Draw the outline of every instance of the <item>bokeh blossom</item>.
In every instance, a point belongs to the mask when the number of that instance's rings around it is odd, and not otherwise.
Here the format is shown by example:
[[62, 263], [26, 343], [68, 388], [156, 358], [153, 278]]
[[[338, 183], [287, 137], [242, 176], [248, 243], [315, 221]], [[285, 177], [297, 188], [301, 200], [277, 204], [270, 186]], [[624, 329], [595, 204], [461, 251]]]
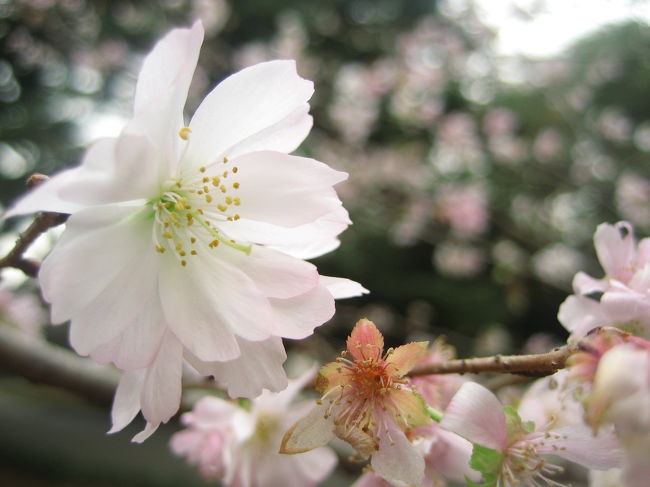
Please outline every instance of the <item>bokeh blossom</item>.
[[61, 239], [43, 263], [39, 276], [43, 296], [51, 305], [52, 323], [71, 322], [70, 341], [76, 352], [124, 370], [114, 401], [112, 432], [122, 429], [141, 409], [148, 425], [134, 440], [143, 440], [178, 410], [184, 361], [204, 375], [213, 375], [231, 396], [255, 397], [265, 388], [278, 392], [288, 384], [281, 364], [286, 357], [280, 337], [302, 339], [334, 315], [334, 298], [364, 292], [355, 282], [320, 277], [315, 266], [302, 260], [331, 250], [338, 245], [337, 235], [351, 223], [332, 186], [348, 177], [313, 159], [288, 155], [304, 140], [312, 125], [308, 101], [313, 92], [313, 84], [297, 75], [294, 61], [276, 61], [255, 65], [226, 78], [204, 99], [186, 126], [183, 109], [203, 38], [203, 27], [199, 21], [189, 29], [175, 29], [165, 36], [145, 59], [136, 88], [133, 117], [117, 137], [100, 140], [89, 148], [80, 166], [58, 174], [12, 206], [7, 216], [44, 210], [71, 214]]
[[290, 381], [287, 389], [279, 393], [266, 392], [251, 401], [248, 407], [242, 407], [230, 401], [210, 396], [199, 399], [192, 412], [183, 414], [182, 421], [188, 427], [172, 437], [170, 445], [175, 454], [186, 457], [190, 463], [196, 465], [204, 478], [220, 480], [225, 487], [263, 487], [267, 486], [308, 487], [316, 485], [331, 473], [337, 461], [334, 451], [324, 446], [299, 456], [282, 455], [278, 453], [282, 436], [295, 417], [304, 414], [311, 405], [311, 401], [295, 402], [299, 392], [314, 376], [313, 369], [296, 380]]
[[412, 428], [429, 425], [430, 421], [423, 398], [403, 377], [426, 352], [426, 342], [413, 342], [387, 351], [383, 356], [384, 342], [383, 337], [374, 324], [366, 319], [361, 319], [355, 326], [347, 341], [347, 352], [352, 358], [340, 357], [337, 361], [324, 365], [320, 370], [316, 388], [325, 395], [312, 410], [289, 429], [282, 441], [281, 452], [291, 454], [306, 452], [323, 445], [336, 436], [350, 443], [363, 458], [371, 457], [371, 466], [375, 473], [389, 482], [411, 485], [420, 485], [424, 477], [424, 463], [423, 454], [410, 440], [409, 434]]

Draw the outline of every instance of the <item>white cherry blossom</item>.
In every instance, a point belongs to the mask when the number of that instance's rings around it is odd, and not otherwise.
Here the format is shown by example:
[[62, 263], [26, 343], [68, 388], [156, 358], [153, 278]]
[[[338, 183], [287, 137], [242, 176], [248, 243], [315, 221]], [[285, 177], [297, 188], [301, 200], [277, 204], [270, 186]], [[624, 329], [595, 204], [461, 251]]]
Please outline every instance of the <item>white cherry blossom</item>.
[[338, 245], [337, 236], [350, 222], [332, 186], [348, 176], [314, 159], [288, 155], [304, 140], [312, 125], [308, 101], [313, 92], [313, 83], [298, 76], [294, 60], [272, 61], [249, 67], [225, 79], [204, 99], [187, 125], [183, 121], [183, 109], [203, 38], [203, 27], [199, 21], [188, 29], [175, 29], [165, 36], [145, 59], [136, 87], [133, 117], [117, 137], [100, 140], [89, 148], [80, 166], [60, 173], [16, 203], [5, 216], [44, 211], [70, 213], [63, 236], [43, 263], [38, 279], [45, 299], [51, 304], [51, 319], [54, 324], [70, 321], [70, 344], [80, 354], [125, 370], [116, 394], [113, 412], [113, 432], [125, 427], [141, 409], [149, 425], [135, 440], [140, 442], [178, 410], [183, 362], [187, 362], [204, 375], [214, 375], [232, 396], [256, 397], [264, 388], [279, 392], [288, 384], [281, 365], [286, 357], [280, 337], [302, 339], [334, 314], [334, 298], [361, 294], [366, 290], [351, 281], [320, 277], [315, 266], [302, 260], [331, 250]]

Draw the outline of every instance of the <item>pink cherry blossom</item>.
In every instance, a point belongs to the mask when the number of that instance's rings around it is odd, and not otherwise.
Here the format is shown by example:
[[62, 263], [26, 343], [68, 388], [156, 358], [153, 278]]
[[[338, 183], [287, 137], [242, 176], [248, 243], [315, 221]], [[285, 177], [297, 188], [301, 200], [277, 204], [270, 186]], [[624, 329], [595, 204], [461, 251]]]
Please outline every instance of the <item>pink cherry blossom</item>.
[[234, 396], [256, 397], [264, 388], [279, 392], [287, 385], [282, 363], [286, 357], [280, 337], [299, 339], [309, 335], [334, 314], [333, 286], [338, 298], [365, 292], [357, 283], [321, 278], [315, 266], [302, 260], [331, 250], [338, 245], [337, 235], [351, 223], [332, 186], [348, 176], [312, 159], [289, 155], [304, 139], [312, 126], [308, 101], [313, 92], [313, 83], [298, 76], [294, 61], [273, 61], [249, 67], [225, 79], [209, 93], [185, 126], [183, 109], [203, 38], [203, 27], [199, 21], [188, 29], [175, 29], [159, 41], [145, 60], [137, 82], [133, 116], [117, 138], [102, 139], [89, 148], [80, 166], [60, 173], [16, 203], [6, 216], [45, 210], [71, 214], [64, 233], [43, 264], [38, 278], [44, 298], [51, 304], [52, 323], [70, 322], [70, 343], [79, 354], [89, 356], [100, 363], [112, 363], [125, 371], [117, 391], [113, 409], [113, 432], [123, 428], [141, 410], [149, 425], [135, 440], [141, 441], [178, 411], [183, 363], [188, 363], [202, 374], [212, 375]]
[[187, 458], [190, 463], [196, 465], [205, 478], [220, 480], [225, 487], [263, 487], [271, 485], [291, 487], [313, 487], [327, 477], [336, 464], [337, 459], [333, 451], [325, 447], [318, 448], [298, 457], [278, 454], [283, 432], [289, 427], [295, 416], [303, 414], [310, 401], [295, 402], [296, 397], [302, 387], [314, 377], [313, 370], [304, 374], [300, 379], [290, 382], [288, 388], [279, 393], [265, 392], [257, 398], [252, 400], [249, 408], [243, 408], [232, 402], [215, 397], [203, 397], [195, 406], [192, 412], [183, 415], [182, 420], [188, 428], [172, 436], [170, 445], [174, 453]]
[[575, 295], [569, 296], [561, 306], [557, 318], [572, 334], [571, 341], [578, 340], [594, 328], [601, 326], [616, 326], [637, 334], [646, 335], [650, 334], [650, 239], [643, 239], [636, 245], [632, 227], [628, 222], [620, 222], [615, 225], [600, 224], [594, 236], [594, 245], [600, 262], [606, 274], [602, 279], [596, 279], [582, 272], [577, 273], [573, 282]]
[[355, 326], [347, 341], [347, 352], [352, 358], [340, 357], [337, 361], [324, 365], [319, 372], [317, 389], [325, 394], [312, 411], [290, 428], [282, 440], [281, 453], [293, 454], [304, 452], [325, 444], [335, 436], [349, 442], [362, 457], [371, 457], [371, 466], [375, 473], [389, 482], [419, 486], [423, 479], [425, 466], [422, 452], [411, 443], [409, 435], [413, 427], [429, 425], [430, 421], [423, 399], [403, 377], [426, 351], [426, 342], [410, 343], [383, 353], [384, 345], [383, 337], [372, 321], [361, 319]]
[[502, 486], [529, 485], [559, 485], [550, 478], [563, 469], [548, 461], [547, 455], [559, 456], [587, 467], [595, 469], [605, 469], [620, 466], [621, 456], [616, 439], [610, 432], [594, 436], [589, 428], [583, 424], [558, 427], [525, 423], [511, 410], [507, 415], [498, 399], [488, 390], [475, 382], [468, 382], [462, 386], [449, 405], [441, 422], [441, 426], [462, 436], [471, 442], [500, 453], [498, 463], [493, 466], [493, 472], [496, 478], [496, 485]]
[[621, 472], [621, 484], [627, 487], [639, 487], [646, 485], [650, 472], [647, 460], [647, 452], [650, 447], [650, 342], [614, 329], [601, 329], [582, 340], [578, 344], [580, 352], [574, 354], [568, 362], [570, 374], [582, 383], [585, 393], [586, 419], [595, 431], [613, 425], [624, 450], [625, 456]]

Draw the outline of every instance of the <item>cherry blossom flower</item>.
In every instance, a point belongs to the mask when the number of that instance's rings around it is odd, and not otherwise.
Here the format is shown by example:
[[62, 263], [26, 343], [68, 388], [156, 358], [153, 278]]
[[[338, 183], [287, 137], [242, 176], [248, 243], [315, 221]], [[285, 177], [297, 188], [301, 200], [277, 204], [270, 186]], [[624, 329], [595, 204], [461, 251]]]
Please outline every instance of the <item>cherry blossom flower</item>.
[[612, 424], [626, 454], [620, 475], [622, 480], [621, 484], [627, 487], [640, 487], [647, 484], [647, 480], [650, 476], [650, 468], [647, 461], [647, 452], [650, 447], [650, 342], [615, 329], [600, 329], [581, 341], [578, 346], [581, 351], [574, 354], [567, 363], [570, 368], [569, 373], [576, 379], [582, 382], [585, 389], [584, 400], [587, 421], [595, 431]]
[[298, 392], [315, 376], [313, 368], [296, 380], [290, 381], [287, 389], [279, 393], [266, 392], [251, 401], [249, 407], [241, 407], [231, 401], [209, 396], [198, 401], [192, 412], [183, 415], [182, 420], [188, 428], [172, 436], [170, 445], [175, 454], [187, 457], [189, 462], [196, 465], [204, 477], [218, 479], [227, 487], [261, 487], [272, 485], [291, 487], [309, 487], [317, 484], [327, 477], [336, 465], [337, 459], [333, 451], [326, 447], [318, 448], [298, 457], [278, 454], [282, 435], [296, 416], [304, 414], [311, 405], [311, 401], [295, 402]]
[[334, 311], [333, 298], [363, 293], [364, 289], [352, 281], [321, 278], [315, 266], [300, 259], [317, 256], [338, 246], [337, 236], [350, 222], [332, 186], [348, 177], [313, 159], [289, 155], [304, 139], [312, 126], [308, 100], [313, 92], [313, 84], [297, 75], [294, 61], [273, 61], [252, 66], [225, 79], [203, 100], [186, 127], [183, 118], [183, 109], [203, 38], [203, 27], [199, 21], [188, 29], [175, 29], [165, 36], [145, 59], [136, 87], [134, 114], [117, 138], [102, 139], [90, 147], [79, 167], [63, 171], [16, 203], [6, 216], [45, 210], [70, 214], [64, 234], [44, 262], [38, 277], [44, 298], [51, 304], [51, 320], [56, 324], [70, 320], [70, 344], [80, 354], [125, 370], [117, 391], [113, 411], [113, 432], [122, 429], [141, 410], [149, 425], [135, 440], [141, 441], [177, 411], [181, 393], [182, 366], [185, 360], [202, 374], [214, 375], [232, 396], [254, 397], [266, 388], [277, 392], [287, 386], [282, 364], [286, 357], [280, 337], [299, 339], [310, 335], [315, 327], [329, 320]]
[[[418, 427], [413, 430], [413, 435], [419, 438], [418, 445], [424, 454], [425, 462], [425, 485], [437, 486], [446, 484], [446, 479], [462, 482], [467, 478], [477, 480], [481, 477], [473, 470], [469, 466], [472, 450], [472, 444], [456, 434], [441, 428], [438, 423], [432, 421], [431, 425]], [[438, 411], [443, 412], [461, 385], [468, 380], [459, 374], [431, 374], [411, 378], [411, 382], [421, 394], [428, 405]], [[455, 349], [438, 339], [416, 363], [416, 365], [431, 365], [455, 359]]]
[[513, 408], [504, 408], [494, 394], [477, 383], [469, 382], [464, 384], [453, 398], [442, 419], [441, 426], [462, 436], [475, 444], [471, 465], [483, 474], [484, 485], [492, 485], [503, 487], [522, 485], [532, 486], [549, 485], [561, 485], [549, 477], [563, 470], [560, 466], [550, 463], [546, 456], [551, 455], [559, 456], [592, 469], [607, 469], [621, 465], [621, 457], [616, 438], [609, 432], [594, 436], [589, 428], [583, 424], [558, 427], [530, 422], [524, 422]]
[[572, 334], [570, 342], [578, 340], [594, 328], [604, 326], [615, 326], [639, 335], [650, 335], [650, 256], [650, 239], [644, 239], [636, 244], [632, 227], [628, 222], [620, 222], [615, 225], [605, 224], [599, 225], [594, 236], [594, 244], [600, 262], [606, 274], [602, 279], [596, 279], [582, 272], [577, 273], [572, 283], [575, 295], [569, 296], [561, 306], [557, 318]]
[[410, 485], [420, 485], [424, 477], [424, 461], [422, 452], [411, 443], [409, 435], [413, 427], [429, 425], [430, 421], [423, 398], [403, 377], [426, 352], [426, 342], [413, 342], [388, 351], [382, 356], [384, 345], [383, 337], [374, 324], [366, 319], [361, 319], [355, 326], [347, 341], [347, 352], [352, 359], [341, 357], [334, 362], [324, 365], [319, 372], [317, 389], [325, 394], [314, 409], [288, 430], [281, 444], [281, 452], [289, 454], [302, 453], [325, 444], [335, 436], [349, 442], [363, 458], [371, 457], [371, 466], [375, 473], [391, 483]]

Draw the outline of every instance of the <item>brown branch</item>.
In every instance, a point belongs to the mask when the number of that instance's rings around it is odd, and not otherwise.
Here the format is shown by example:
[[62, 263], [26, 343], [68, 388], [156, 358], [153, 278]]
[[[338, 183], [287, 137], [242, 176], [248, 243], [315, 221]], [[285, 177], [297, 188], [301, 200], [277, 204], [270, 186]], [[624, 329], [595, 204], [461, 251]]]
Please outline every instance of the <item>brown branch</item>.
[[508, 373], [539, 377], [551, 375], [564, 367], [567, 359], [573, 350], [565, 346], [542, 354], [504, 356], [498, 355], [487, 357], [452, 360], [440, 363], [415, 367], [408, 375], [413, 376], [456, 373], [460, 374], [489, 372]]
[[32, 382], [58, 387], [68, 390], [84, 397], [94, 402], [104, 404], [111, 404], [112, 400], [119, 378], [118, 371], [109, 367], [101, 367], [88, 360], [74, 354], [65, 349], [26, 335], [0, 322], [0, 367], [25, 378]]
[[29, 276], [36, 277], [40, 266], [39, 262], [29, 259], [24, 258], [23, 254], [39, 235], [51, 228], [65, 222], [68, 216], [67, 214], [47, 212], [37, 213], [37, 215], [34, 220], [26, 230], [19, 235], [15, 245], [12, 249], [4, 258], [0, 259], [0, 268], [9, 267], [17, 268], [21, 270]]

